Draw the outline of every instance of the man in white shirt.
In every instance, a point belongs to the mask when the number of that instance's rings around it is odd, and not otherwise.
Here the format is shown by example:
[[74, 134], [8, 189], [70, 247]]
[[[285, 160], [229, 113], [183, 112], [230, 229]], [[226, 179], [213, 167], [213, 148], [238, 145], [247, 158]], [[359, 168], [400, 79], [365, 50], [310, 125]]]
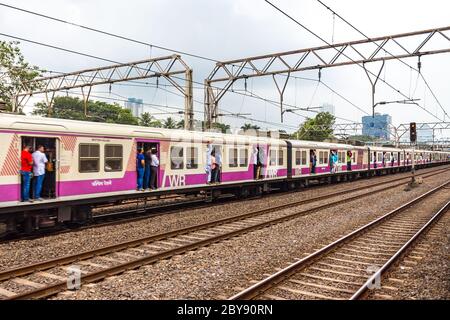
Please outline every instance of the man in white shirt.
[[152, 190], [156, 190], [158, 186], [157, 178], [158, 172], [159, 161], [157, 157], [157, 150], [154, 148], [152, 148], [151, 153], [151, 162], [150, 167], [151, 171], [150, 176], [150, 187]]
[[44, 146], [39, 145], [36, 151], [32, 154], [33, 162], [34, 187], [34, 198], [40, 201], [44, 200], [39, 196], [41, 195], [42, 187], [45, 175], [45, 164], [49, 161], [44, 153]]

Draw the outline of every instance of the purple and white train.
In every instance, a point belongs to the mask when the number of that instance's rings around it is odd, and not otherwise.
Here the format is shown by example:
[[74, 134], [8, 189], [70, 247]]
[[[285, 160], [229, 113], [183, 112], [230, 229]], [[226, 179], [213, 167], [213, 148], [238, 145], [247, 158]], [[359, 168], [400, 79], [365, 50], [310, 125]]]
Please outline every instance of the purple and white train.
[[[189, 194], [201, 192], [246, 194], [266, 192], [273, 188], [293, 188], [306, 185], [312, 180], [325, 179], [346, 179], [351, 177], [372, 175], [376, 172], [395, 172], [408, 170], [414, 162], [418, 168], [450, 162], [450, 152], [411, 150], [277, 139], [251, 136], [152, 128], [5, 114], [0, 114], [0, 222], [12, 230], [24, 221], [32, 229], [39, 228], [41, 222], [53, 219], [55, 223], [88, 219], [93, 205], [140, 197], [144, 194], [136, 190], [136, 153], [138, 148], [156, 148], [160, 162], [157, 179], [158, 189], [147, 193], [162, 194]], [[42, 145], [51, 150], [55, 165], [54, 174], [48, 176], [48, 198], [42, 202], [27, 203], [21, 202], [20, 154], [24, 144], [33, 146]], [[208, 154], [213, 148], [221, 163], [220, 184], [208, 185], [205, 170]], [[337, 172], [330, 174], [330, 151], [336, 151], [339, 158]], [[311, 173], [310, 153], [314, 150], [317, 158], [315, 173]], [[347, 171], [346, 151], [351, 151], [351, 172]], [[256, 170], [257, 162], [261, 166]]]

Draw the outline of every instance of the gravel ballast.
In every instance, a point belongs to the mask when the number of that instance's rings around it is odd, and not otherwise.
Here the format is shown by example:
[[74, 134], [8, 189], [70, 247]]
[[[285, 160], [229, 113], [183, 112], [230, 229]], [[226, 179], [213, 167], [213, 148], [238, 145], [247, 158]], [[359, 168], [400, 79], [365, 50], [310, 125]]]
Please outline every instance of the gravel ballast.
[[[59, 294], [55, 299], [207, 299], [224, 298], [232, 295], [238, 291], [237, 287], [248, 286], [251, 280], [259, 280], [264, 278], [264, 274], [271, 273], [289, 264], [296, 258], [300, 258], [356, 228], [391, 210], [449, 179], [449, 172], [425, 179], [423, 184], [409, 192], [403, 191], [404, 187], [388, 188], [380, 193], [305, 216], [263, 229], [204, 248], [131, 271], [115, 277], [108, 278], [100, 283], [83, 286], [81, 290], [69, 293]], [[376, 209], [369, 204], [377, 204]], [[331, 186], [337, 188], [339, 184]]]

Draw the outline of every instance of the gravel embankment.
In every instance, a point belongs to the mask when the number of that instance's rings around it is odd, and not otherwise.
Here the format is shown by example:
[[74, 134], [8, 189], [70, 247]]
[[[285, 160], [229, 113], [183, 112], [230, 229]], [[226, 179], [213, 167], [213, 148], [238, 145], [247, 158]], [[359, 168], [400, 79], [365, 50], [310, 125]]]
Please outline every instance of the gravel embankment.
[[[78, 231], [45, 237], [38, 239], [16, 241], [0, 244], [0, 271], [18, 266], [101, 247], [154, 234], [228, 217], [253, 210], [260, 209], [301, 199], [305, 199], [317, 196], [318, 192], [331, 193], [343, 189], [350, 189], [367, 184], [369, 180], [359, 180], [349, 183], [335, 184], [328, 186], [302, 190], [298, 192], [264, 197], [260, 199], [231, 203], [226, 203], [208, 208], [188, 209], [180, 212], [152, 217], [146, 219], [128, 223], [86, 229]], [[389, 180], [395, 177], [410, 176], [410, 173], [399, 174], [374, 178], [370, 180], [376, 182]], [[417, 172], [423, 174], [433, 169], [427, 169]]]
[[98, 283], [85, 286], [79, 291], [57, 295], [57, 299], [211, 299], [230, 296], [237, 292], [236, 287], [248, 286], [251, 280], [258, 280], [264, 278], [264, 274], [273, 272], [299, 258], [395, 208], [445, 181], [450, 179], [450, 172], [426, 179], [423, 184], [409, 192], [404, 191], [403, 187], [389, 188], [380, 193], [305, 216], [280, 224], [260, 230], [182, 255], [134, 270]]
[[[369, 294], [368, 299], [376, 299], [385, 298], [402, 300], [411, 299], [417, 300], [438, 299], [450, 300], [450, 210], [431, 228], [399, 262], [394, 265], [383, 279], [381, 288]], [[384, 284], [388, 288], [383, 287]]]

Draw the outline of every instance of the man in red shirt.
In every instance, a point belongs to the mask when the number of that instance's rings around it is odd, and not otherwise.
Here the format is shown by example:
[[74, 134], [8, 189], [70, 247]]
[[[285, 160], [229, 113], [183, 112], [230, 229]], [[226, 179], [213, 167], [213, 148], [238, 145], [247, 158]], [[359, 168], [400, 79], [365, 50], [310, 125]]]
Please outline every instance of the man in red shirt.
[[32, 168], [33, 161], [32, 160], [32, 156], [30, 152], [30, 147], [28, 146], [24, 146], [24, 147], [21, 154], [21, 168], [20, 172], [22, 177], [22, 201], [28, 201], [32, 202], [29, 197], [30, 191], [31, 172]]

